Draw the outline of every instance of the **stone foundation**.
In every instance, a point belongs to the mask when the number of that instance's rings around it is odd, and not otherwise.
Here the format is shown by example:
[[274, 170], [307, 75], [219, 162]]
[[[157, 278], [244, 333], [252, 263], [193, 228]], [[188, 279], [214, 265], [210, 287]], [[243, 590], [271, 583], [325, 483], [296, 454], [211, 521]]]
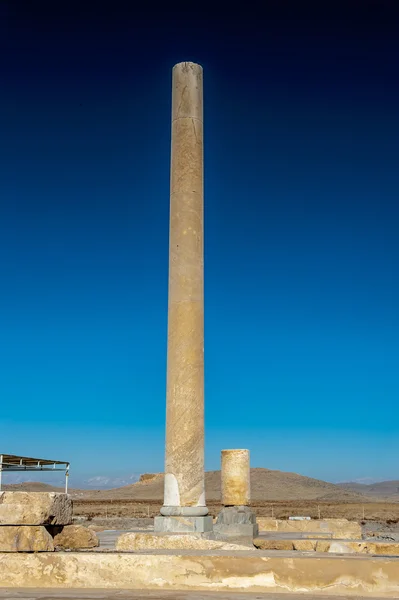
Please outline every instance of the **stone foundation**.
[[1, 573], [0, 588], [13, 588], [100, 589], [195, 591], [200, 592], [224, 592], [230, 596], [232, 592], [273, 593], [304, 593], [315, 595], [353, 597], [366, 596], [382, 598], [399, 598], [399, 560], [394, 558], [374, 558], [362, 555], [350, 555], [343, 557], [328, 555], [301, 556], [292, 552], [279, 555], [257, 551], [235, 553], [216, 551], [205, 553], [192, 553], [181, 551], [173, 553], [108, 553], [88, 552], [76, 553], [0, 554]]
[[254, 546], [261, 550], [270, 550], [289, 551], [293, 550], [300, 551], [312, 551], [320, 553], [353, 554], [367, 554], [375, 556], [397, 556], [399, 559], [399, 543], [395, 542], [385, 542], [356, 540], [338, 540], [306, 539], [302, 538], [298, 539], [280, 538], [266, 538], [258, 537], [253, 540]]
[[257, 523], [261, 532], [270, 532], [274, 531], [283, 532], [320, 532], [326, 534], [331, 534], [333, 538], [342, 539], [362, 539], [362, 529], [359, 523], [342, 519], [306, 520], [299, 521], [289, 520], [281, 520], [262, 517], [257, 517]]
[[128, 532], [119, 537], [116, 544], [117, 551], [136, 551], [159, 550], [174, 550], [178, 549], [191, 550], [247, 550], [246, 546], [242, 546], [235, 544], [230, 544], [223, 541], [208, 539], [202, 535], [186, 534], [158, 534], [150, 533]]

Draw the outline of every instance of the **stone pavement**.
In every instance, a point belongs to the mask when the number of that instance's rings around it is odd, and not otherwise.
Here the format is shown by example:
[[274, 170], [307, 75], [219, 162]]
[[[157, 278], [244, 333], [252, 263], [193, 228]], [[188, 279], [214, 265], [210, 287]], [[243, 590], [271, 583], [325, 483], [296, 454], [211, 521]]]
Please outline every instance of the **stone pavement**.
[[[111, 591], [103, 590], [58, 590], [31, 588], [30, 589], [0, 589], [0, 600], [318, 600], [338, 600], [363, 600], [363, 597], [346, 596], [320, 596], [305, 594], [280, 594], [238, 593], [234, 592], [230, 593], [218, 592], [219, 593], [187, 592], [160, 592], [125, 590], [115, 590]], [[382, 600], [378, 597], [372, 598], [368, 596], [366, 600]]]

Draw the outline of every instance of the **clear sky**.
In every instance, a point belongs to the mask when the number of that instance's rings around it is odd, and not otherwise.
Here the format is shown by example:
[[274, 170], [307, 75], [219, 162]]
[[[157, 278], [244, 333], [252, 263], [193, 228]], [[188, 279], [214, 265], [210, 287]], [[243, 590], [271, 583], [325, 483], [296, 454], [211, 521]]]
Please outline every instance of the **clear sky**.
[[217, 468], [222, 447], [249, 447], [253, 466], [293, 471], [333, 481], [363, 477], [398, 478], [399, 426], [399, 338], [398, 227], [399, 51], [393, 1], [335, 3], [335, 12], [315, 12], [302, 3], [264, 2], [264, 16], [255, 12], [189, 13], [170, 7], [168, 14], [140, 14], [115, 0], [106, 9], [83, 3], [8, 1], [1, 2], [0, 187], [0, 367], [1, 451], [71, 460], [73, 472], [95, 475], [163, 470], [166, 353], [171, 71], [174, 63], [190, 59], [204, 66], [205, 126], [206, 468]]

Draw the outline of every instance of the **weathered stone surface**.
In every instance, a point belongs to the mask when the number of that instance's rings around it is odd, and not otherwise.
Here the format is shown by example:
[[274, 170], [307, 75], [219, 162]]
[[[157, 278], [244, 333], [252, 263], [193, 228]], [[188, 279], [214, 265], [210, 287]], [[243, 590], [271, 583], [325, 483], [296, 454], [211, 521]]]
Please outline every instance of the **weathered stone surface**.
[[294, 550], [299, 551], [315, 551], [316, 545], [316, 540], [304, 539], [300, 540], [293, 540], [293, 544]]
[[250, 467], [249, 450], [245, 449], [234, 449], [232, 450], [222, 450], [221, 455], [221, 482], [222, 504], [226, 506], [247, 506], [250, 502]]
[[50, 552], [54, 551], [53, 539], [43, 526], [17, 526], [10, 525], [6, 526], [0, 526], [0, 552]]
[[239, 550], [246, 551], [247, 547], [206, 538], [189, 534], [176, 535], [172, 534], [166, 534], [164, 535], [149, 533], [129, 532], [121, 535], [117, 540], [116, 547], [117, 551], [136, 551], [174, 549], [203, 550]]
[[253, 539], [253, 543], [256, 548], [263, 550], [293, 550], [293, 540], [278, 539], [272, 540], [274, 539], [258, 538]]
[[325, 541], [317, 541], [316, 548], [316, 552], [323, 552], [345, 554], [365, 554], [391, 556], [399, 556], [399, 543], [395, 542], [378, 542], [342, 540]]
[[399, 542], [386, 543], [388, 542], [374, 542], [367, 544], [369, 550], [369, 554], [377, 555], [394, 556], [399, 556]]
[[329, 547], [328, 552], [337, 553], [345, 553], [345, 554], [349, 553], [362, 552], [363, 550], [362, 544], [346, 542], [336, 541], [332, 541]]
[[[204, 477], [204, 316], [203, 265], [203, 96], [202, 67], [189, 61], [175, 65], [173, 72], [172, 113], [172, 139], [170, 197], [169, 278], [167, 381], [167, 398], [164, 503], [160, 513], [165, 516], [177, 515], [206, 516]], [[179, 507], [191, 509], [189, 511], [178, 511]]]
[[258, 535], [258, 527], [256, 523], [256, 516], [252, 509], [247, 506], [230, 506], [228, 507], [224, 507], [219, 513], [214, 526], [214, 531], [223, 535], [235, 537], [241, 535], [246, 537], [249, 536], [253, 537]]
[[50, 493], [36, 492], [12, 492], [4, 491], [0, 493], [0, 525], [67, 525], [72, 523], [72, 500], [67, 494], [51, 492]]
[[361, 539], [362, 535], [362, 530], [360, 524], [356, 522], [343, 519], [305, 520], [301, 521], [287, 520], [281, 520], [262, 517], [258, 517], [257, 521], [260, 531], [298, 532], [321, 532], [331, 534], [334, 539]]
[[211, 516], [205, 516], [189, 517], [185, 516], [175, 517], [157, 516], [154, 520], [154, 529], [155, 533], [200, 533], [211, 532], [213, 528], [213, 521]]
[[318, 540], [316, 544], [316, 552], [328, 552], [331, 545], [331, 541], [329, 540]]
[[262, 555], [261, 551], [238, 552], [232, 551], [222, 553], [217, 550], [209, 553], [182, 551], [174, 553], [110, 553], [88, 552], [78, 553], [0, 554], [1, 569], [0, 588], [55, 588], [67, 590], [75, 589], [142, 590], [195, 592], [199, 596], [204, 592], [219, 591], [231, 596], [233, 592], [274, 593], [307, 592], [306, 596], [314, 595], [352, 597], [399, 598], [399, 559], [353, 555], [342, 557], [334, 555], [304, 555], [294, 551], [287, 556], [275, 555]]
[[55, 532], [54, 541], [54, 546], [66, 549], [84, 549], [93, 548], [99, 546], [99, 541], [95, 531], [91, 528], [84, 527], [83, 525], [68, 525], [61, 528], [60, 532]]

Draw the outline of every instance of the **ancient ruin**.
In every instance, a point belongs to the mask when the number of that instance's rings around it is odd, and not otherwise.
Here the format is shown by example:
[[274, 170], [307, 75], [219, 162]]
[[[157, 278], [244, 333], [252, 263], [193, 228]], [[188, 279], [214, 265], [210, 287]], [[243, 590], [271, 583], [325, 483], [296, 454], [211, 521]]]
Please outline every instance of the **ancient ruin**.
[[[63, 493], [0, 492], [0, 589], [16, 588], [32, 590], [32, 596], [42, 588], [66, 590], [68, 595], [84, 594], [83, 590], [144, 590], [192, 593], [236, 592], [322, 595], [395, 597], [399, 595], [399, 542], [365, 539], [360, 523], [340, 519], [287, 520], [264, 516], [257, 519], [251, 503], [249, 450], [222, 450], [222, 507], [214, 526], [205, 501], [204, 474], [204, 332], [203, 261], [203, 97], [202, 67], [184, 61], [173, 68], [169, 277], [167, 397], [164, 503], [153, 525], [141, 531], [137, 519], [135, 531], [103, 530], [96, 534], [94, 528], [73, 523], [72, 496]], [[18, 468], [18, 463], [0, 461], [0, 478], [3, 464]], [[142, 481], [155, 477], [147, 475]]]

